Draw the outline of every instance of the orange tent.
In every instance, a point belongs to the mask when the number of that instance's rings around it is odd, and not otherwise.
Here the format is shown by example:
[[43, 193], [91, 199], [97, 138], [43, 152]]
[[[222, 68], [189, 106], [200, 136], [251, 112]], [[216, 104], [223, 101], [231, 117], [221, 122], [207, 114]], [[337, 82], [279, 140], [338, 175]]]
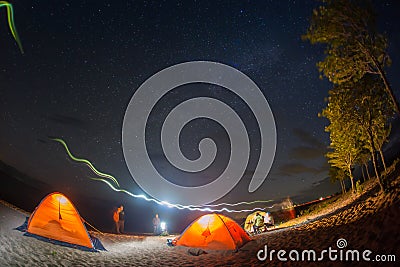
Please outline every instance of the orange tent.
[[92, 241], [77, 210], [69, 199], [61, 193], [55, 192], [46, 196], [36, 208], [28, 220], [27, 232], [36, 235], [72, 244], [86, 247], [94, 249]]
[[243, 229], [233, 220], [221, 214], [208, 214], [202, 216], [193, 222], [176, 240], [176, 245], [201, 248], [215, 250], [235, 250], [241, 247], [251, 239]]

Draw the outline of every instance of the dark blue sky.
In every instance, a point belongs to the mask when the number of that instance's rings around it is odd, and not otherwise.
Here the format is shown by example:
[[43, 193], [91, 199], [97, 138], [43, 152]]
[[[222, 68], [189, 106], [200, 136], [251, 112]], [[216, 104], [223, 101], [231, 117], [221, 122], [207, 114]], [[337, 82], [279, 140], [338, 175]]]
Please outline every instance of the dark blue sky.
[[[105, 199], [118, 201], [120, 194], [112, 191], [103, 184], [88, 179], [91, 173], [86, 166], [69, 161], [61, 145], [48, 140], [47, 136], [61, 137], [65, 140], [75, 155], [91, 160], [98, 169], [117, 177], [123, 187], [136, 193], [142, 192], [132, 179], [124, 160], [121, 143], [122, 120], [127, 106], [136, 89], [153, 74], [174, 64], [196, 60], [216, 61], [232, 66], [246, 74], [258, 85], [268, 101], [274, 115], [277, 128], [277, 151], [272, 169], [263, 185], [253, 194], [247, 192], [250, 175], [258, 159], [259, 132], [250, 111], [245, 104], [221, 88], [204, 85], [188, 85], [189, 90], [182, 91], [178, 88], [156, 107], [148, 135], [149, 149], [156, 165], [175, 180], [184, 183], [189, 179], [169, 166], [159, 150], [159, 128], [166, 113], [183, 99], [198, 96], [213, 96], [232, 106], [248, 124], [252, 153], [245, 177], [223, 200], [230, 202], [260, 199], [279, 200], [288, 196], [304, 200], [312, 199], [338, 191], [339, 187], [329, 184], [326, 160], [323, 155], [329, 142], [328, 134], [323, 131], [327, 121], [316, 116], [325, 105], [324, 100], [331, 85], [325, 80], [320, 80], [315, 62], [323, 58], [323, 48], [301, 40], [301, 35], [305, 33], [312, 10], [319, 2], [313, 1], [217, 1], [100, 1], [13, 1], [16, 24], [25, 52], [22, 56], [7, 27], [5, 10], [0, 10], [0, 122], [0, 160], [41, 181], [56, 187], [61, 191], [100, 196]], [[219, 156], [207, 175], [194, 177], [196, 184], [212, 180], [211, 174], [220, 172], [226, 164], [229, 142], [223, 129], [211, 122], [198, 120], [182, 132], [183, 151], [189, 158], [198, 156], [197, 143], [203, 136], [214, 136], [223, 155]], [[389, 53], [394, 63], [388, 70], [388, 78], [399, 97], [400, 43], [398, 8], [392, 1], [376, 1], [380, 29], [389, 35]]]

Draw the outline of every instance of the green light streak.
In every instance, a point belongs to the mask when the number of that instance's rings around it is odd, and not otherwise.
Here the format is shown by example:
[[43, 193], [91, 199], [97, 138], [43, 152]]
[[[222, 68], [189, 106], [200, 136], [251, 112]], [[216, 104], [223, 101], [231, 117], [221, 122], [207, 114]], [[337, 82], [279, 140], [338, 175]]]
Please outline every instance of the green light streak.
[[70, 151], [65, 141], [59, 138], [49, 138], [52, 140], [58, 142], [63, 145], [68, 155], [73, 161], [77, 162], [84, 163], [96, 174], [101, 177], [107, 178], [110, 179], [119, 187], [119, 184], [116, 178], [113, 176], [109, 174], [103, 173], [97, 170], [94, 166], [89, 160], [75, 157]]
[[[106, 184], [114, 191], [123, 193], [127, 194], [132, 197], [142, 199], [149, 202], [153, 202], [159, 205], [166, 206], [170, 208], [182, 209], [186, 209], [194, 211], [219, 212], [252, 212], [258, 210], [263, 210], [274, 207], [273, 206], [267, 207], [258, 207], [250, 209], [241, 209], [237, 210], [235, 209], [221, 208], [215, 209], [216, 207], [225, 206], [231, 206], [250, 205], [260, 203], [265, 203], [273, 201], [271, 200], [259, 200], [247, 202], [229, 203], [224, 203], [198, 206], [190, 205], [173, 204], [166, 201], [162, 201], [150, 198], [142, 194], [134, 194], [120, 187], [119, 183], [115, 177], [109, 174], [103, 173], [97, 170], [89, 160], [75, 157], [70, 151], [65, 141], [59, 138], [49, 138], [52, 140], [58, 142], [63, 145], [64, 148], [68, 155], [73, 161], [86, 164], [93, 172], [102, 178], [96, 178], [88, 177], [92, 180], [102, 182]], [[117, 186], [116, 188], [110, 181], [103, 178], [112, 180]]]
[[22, 54], [24, 53], [24, 52], [21, 41], [20, 42], [19, 36], [16, 29], [14, 21], [14, 14], [12, 4], [7, 2], [8, 1], [0, 1], [0, 8], [2, 7], [6, 7], [7, 11], [8, 23], [10, 30], [14, 38], [17, 43]]

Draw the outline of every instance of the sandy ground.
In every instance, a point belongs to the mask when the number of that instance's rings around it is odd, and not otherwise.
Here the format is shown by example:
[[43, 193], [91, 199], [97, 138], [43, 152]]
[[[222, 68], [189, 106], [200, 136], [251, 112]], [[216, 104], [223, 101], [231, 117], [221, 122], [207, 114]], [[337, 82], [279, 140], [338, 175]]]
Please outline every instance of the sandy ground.
[[[255, 266], [259, 265], [280, 266], [348, 266], [377, 266], [377, 261], [372, 262], [358, 261], [360, 262], [330, 261], [326, 254], [323, 262], [297, 261], [282, 262], [278, 260], [275, 253], [272, 260], [268, 259], [261, 261], [257, 258], [258, 251], [267, 245], [268, 251], [284, 249], [288, 252], [295, 249], [301, 252], [306, 249], [314, 249], [319, 256], [321, 251], [329, 248], [338, 249], [336, 243], [338, 239], [343, 238], [347, 240], [347, 246], [341, 250], [356, 249], [361, 252], [366, 249], [373, 251], [369, 258], [373, 259], [377, 255], [395, 255], [397, 262], [400, 261], [399, 249], [400, 245], [400, 193], [399, 178], [392, 183], [393, 190], [388, 194], [382, 194], [377, 191], [377, 187], [372, 182], [368, 192], [335, 208], [329, 207], [321, 212], [320, 216], [304, 217], [299, 225], [283, 229], [279, 229], [253, 237], [253, 241], [249, 242], [237, 252], [227, 251], [206, 251], [209, 253], [196, 256], [189, 254], [187, 247], [170, 247], [166, 245], [166, 239], [174, 237], [133, 236], [92, 233], [100, 239], [108, 251], [97, 252], [88, 252], [52, 244], [29, 237], [23, 236], [23, 233], [13, 229], [22, 224], [29, 213], [19, 210], [5, 202], [0, 203], [0, 266]], [[396, 266], [395, 262], [384, 262], [378, 266]]]

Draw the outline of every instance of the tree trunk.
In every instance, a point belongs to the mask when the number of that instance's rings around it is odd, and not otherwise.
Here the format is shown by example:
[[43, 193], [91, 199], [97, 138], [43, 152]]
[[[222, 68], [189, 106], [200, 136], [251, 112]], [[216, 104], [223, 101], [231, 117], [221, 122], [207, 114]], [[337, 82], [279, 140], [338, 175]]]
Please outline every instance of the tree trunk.
[[366, 181], [365, 176], [364, 169], [362, 165], [361, 164], [361, 168], [363, 181], [364, 183]]
[[349, 166], [348, 165], [349, 177], [351, 181], [351, 185], [353, 194], [356, 192], [354, 182], [354, 178], [352, 174], [351, 167]]
[[379, 149], [380, 156], [384, 167], [385, 173], [387, 173], [387, 169], [384, 156], [382, 150], [383, 149]]
[[376, 65], [380, 76], [383, 81], [386, 90], [390, 97], [396, 112], [400, 115], [400, 111], [399, 104], [397, 101], [392, 89], [386, 77], [386, 75], [383, 70], [375, 60], [374, 61], [374, 62]]
[[396, 113], [400, 115], [400, 111], [399, 104], [397, 101], [392, 89], [387, 79], [386, 75], [384, 71], [378, 62], [374, 55], [373, 55], [367, 50], [365, 50], [365, 47], [359, 42], [358, 42], [364, 50], [372, 60], [384, 84], [386, 90], [390, 97], [394, 107]]
[[364, 165], [366, 169], [368, 180], [371, 178], [369, 172], [368, 168], [368, 164], [366, 163], [364, 163]]
[[341, 185], [341, 191], [343, 195], [343, 188], [342, 181], [343, 180], [339, 179], [340, 187]]
[[344, 181], [344, 179], [341, 179], [340, 181], [342, 189], [342, 194], [345, 194], [346, 192], [346, 187]]
[[381, 191], [384, 191], [383, 182], [382, 184], [381, 178], [378, 172], [376, 164], [375, 153], [373, 152], [370, 154], [372, 155], [372, 159], [375, 172], [378, 183], [380, 187]]
[[384, 186], [381, 177], [378, 172], [377, 168], [377, 164], [375, 154], [375, 149], [374, 139], [372, 134], [371, 131], [368, 131], [369, 136], [371, 144], [370, 152], [371, 154], [372, 159], [375, 172], [378, 183], [382, 192], [384, 191]]

